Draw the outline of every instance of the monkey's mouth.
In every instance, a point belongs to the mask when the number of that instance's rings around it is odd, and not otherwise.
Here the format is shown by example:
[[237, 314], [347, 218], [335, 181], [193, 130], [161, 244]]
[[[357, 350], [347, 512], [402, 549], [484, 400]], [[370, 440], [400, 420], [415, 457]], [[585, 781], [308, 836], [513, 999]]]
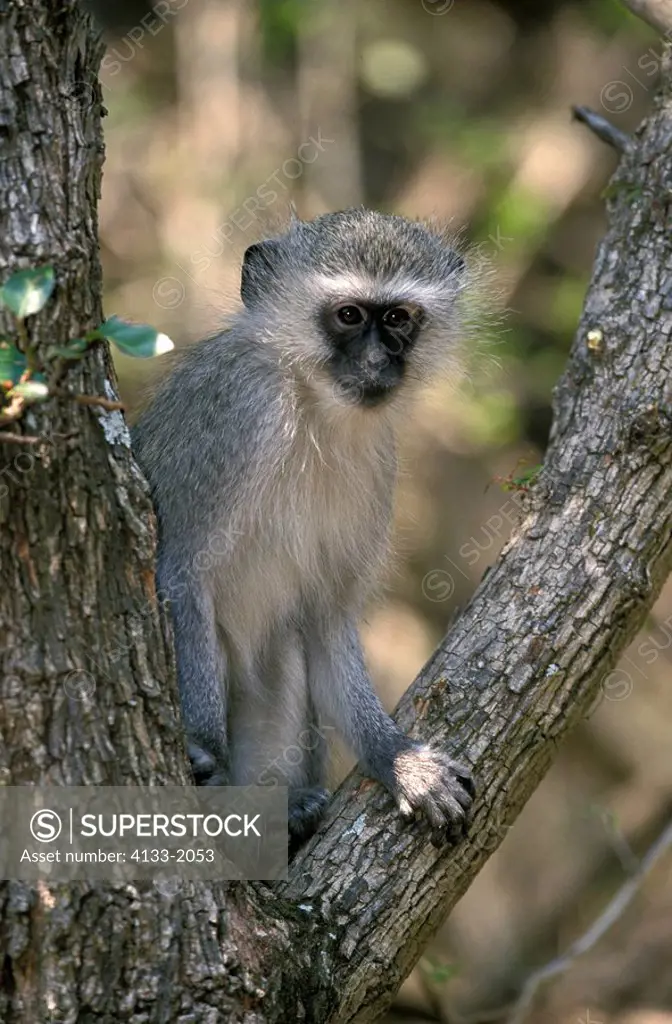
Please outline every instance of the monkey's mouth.
[[359, 400], [359, 404], [368, 407], [373, 407], [381, 405], [390, 400], [396, 391], [396, 384], [388, 384], [367, 382], [361, 386]]
[[372, 375], [356, 371], [337, 374], [331, 385], [332, 395], [338, 404], [352, 407], [371, 408], [383, 405], [391, 401], [397, 392], [402, 381], [402, 373], [398, 372]]

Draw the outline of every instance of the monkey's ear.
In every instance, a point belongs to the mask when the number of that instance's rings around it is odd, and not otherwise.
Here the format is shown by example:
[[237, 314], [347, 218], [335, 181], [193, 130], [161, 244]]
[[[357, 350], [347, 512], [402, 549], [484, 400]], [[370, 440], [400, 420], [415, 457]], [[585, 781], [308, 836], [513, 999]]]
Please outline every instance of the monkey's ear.
[[279, 243], [273, 240], [265, 240], [248, 247], [244, 255], [241, 276], [241, 297], [246, 307], [251, 307], [261, 294], [270, 287], [276, 275], [280, 252]]

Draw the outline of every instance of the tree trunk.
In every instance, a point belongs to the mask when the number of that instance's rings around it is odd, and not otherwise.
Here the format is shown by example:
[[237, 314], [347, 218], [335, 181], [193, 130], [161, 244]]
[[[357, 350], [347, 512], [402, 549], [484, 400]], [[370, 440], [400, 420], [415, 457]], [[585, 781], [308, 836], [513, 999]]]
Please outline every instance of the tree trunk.
[[[597, 254], [594, 276], [567, 370], [555, 394], [555, 428], [543, 473], [531, 492], [521, 528], [397, 711], [402, 726], [472, 761], [481, 791], [469, 837], [455, 849], [436, 851], [421, 833], [401, 824], [380, 788], [353, 773], [333, 802], [325, 826], [292, 864], [289, 882], [272, 890], [262, 884], [185, 884], [171, 896], [151, 886], [3, 884], [0, 897], [1, 1019], [9, 1024], [215, 1022], [370, 1021], [380, 1015], [430, 937], [501, 839], [548, 767], [558, 742], [595, 703], [604, 677], [639, 627], [669, 569], [672, 548], [671, 359], [672, 233], [670, 229], [672, 102], [668, 68], [663, 93], [613, 181], [610, 203], [611, 227]], [[38, 446], [2, 445], [0, 493], [2, 584], [0, 590], [2, 783], [6, 784], [163, 784], [187, 782], [169, 631], [156, 606], [153, 577], [155, 531], [146, 485], [133, 463], [121, 416], [61, 398], [34, 407], [19, 429], [44, 439]], [[17, 268], [53, 265], [58, 287], [44, 311], [29, 321], [31, 338], [41, 353], [95, 326], [101, 319], [96, 217], [102, 157], [100, 93], [96, 76], [102, 48], [78, 2], [7, 2], [0, 21], [0, 112], [3, 136], [0, 185], [2, 281]], [[114, 377], [107, 353], [99, 346], [67, 372], [67, 385], [77, 392], [114, 396]], [[3, 312], [3, 334], [14, 327]]]

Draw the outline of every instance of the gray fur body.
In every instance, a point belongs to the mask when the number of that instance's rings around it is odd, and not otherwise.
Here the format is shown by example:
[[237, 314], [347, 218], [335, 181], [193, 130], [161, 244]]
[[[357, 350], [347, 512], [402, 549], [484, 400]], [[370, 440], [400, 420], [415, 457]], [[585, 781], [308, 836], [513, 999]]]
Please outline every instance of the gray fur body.
[[[416, 382], [446, 366], [454, 349], [461, 261], [440, 237], [419, 224], [364, 211], [345, 211], [308, 223], [294, 222], [285, 236], [249, 248], [243, 269], [242, 296], [246, 307], [226, 332], [190, 350], [133, 431], [134, 450], [151, 487], [159, 524], [158, 591], [171, 602], [183, 715], [196, 777], [211, 784], [283, 783], [290, 786], [290, 832], [299, 841], [312, 831], [324, 807], [324, 726], [335, 726], [363, 762], [363, 769], [387, 785], [406, 815], [422, 809], [435, 831], [462, 825], [473, 794], [467, 770], [440, 753], [410, 741], [385, 713], [368, 679], [356, 625], [387, 558], [396, 472], [394, 431]], [[401, 302], [423, 308], [423, 324], [398, 357], [388, 345], [402, 335], [376, 331], [373, 316]], [[327, 342], [315, 312], [325, 304], [359, 303], [373, 326], [356, 336], [338, 323], [335, 345]]]

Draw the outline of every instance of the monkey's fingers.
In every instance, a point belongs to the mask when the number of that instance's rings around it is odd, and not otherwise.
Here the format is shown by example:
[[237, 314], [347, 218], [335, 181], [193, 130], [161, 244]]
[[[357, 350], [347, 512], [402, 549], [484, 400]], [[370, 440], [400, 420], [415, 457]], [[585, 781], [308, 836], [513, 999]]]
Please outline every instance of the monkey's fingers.
[[452, 760], [444, 754], [429, 747], [419, 745], [399, 754], [395, 762], [394, 773], [398, 788], [396, 794], [400, 812], [407, 820], [419, 812], [430, 826], [433, 843], [440, 845], [444, 843], [457, 841], [467, 831], [469, 816], [475, 794], [475, 787], [470, 771], [466, 765]]

